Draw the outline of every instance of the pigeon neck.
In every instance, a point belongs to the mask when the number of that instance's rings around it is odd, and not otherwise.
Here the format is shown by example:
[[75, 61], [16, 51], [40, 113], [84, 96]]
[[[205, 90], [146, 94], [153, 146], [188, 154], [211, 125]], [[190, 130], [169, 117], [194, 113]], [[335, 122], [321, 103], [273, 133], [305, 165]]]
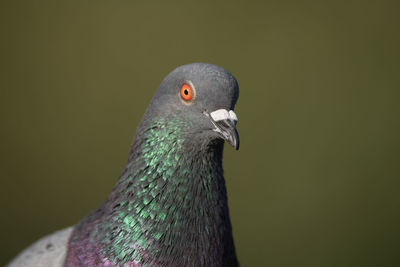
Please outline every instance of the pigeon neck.
[[105, 212], [101, 221], [95, 228], [96, 232], [104, 235], [104, 239], [100, 238], [99, 242], [103, 244], [106, 256], [112, 258], [112, 262], [125, 263], [129, 262], [144, 263], [150, 262], [164, 266], [181, 266], [196, 265], [201, 262], [223, 266], [228, 262], [234, 267], [235, 257], [227, 201], [225, 183], [223, 176], [222, 161], [223, 142], [219, 141], [204, 148], [188, 145], [182, 137], [182, 132], [185, 125], [178, 120], [170, 121], [159, 119], [151, 122], [148, 127], [140, 127], [133, 145], [128, 162], [119, 180], [104, 207]]

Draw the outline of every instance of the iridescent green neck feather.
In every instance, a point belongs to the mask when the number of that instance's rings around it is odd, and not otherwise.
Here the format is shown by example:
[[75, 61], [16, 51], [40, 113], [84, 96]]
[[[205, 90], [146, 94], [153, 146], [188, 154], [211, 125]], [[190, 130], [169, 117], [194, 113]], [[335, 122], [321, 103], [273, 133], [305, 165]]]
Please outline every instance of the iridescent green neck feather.
[[119, 265], [126, 264], [141, 266], [237, 266], [232, 237], [222, 165], [223, 140], [201, 143], [195, 143], [200, 138], [190, 137], [188, 121], [183, 121], [176, 117], [156, 117], [143, 122], [137, 133], [128, 162], [119, 180], [106, 202], [86, 220], [77, 226], [88, 238], [87, 242], [96, 244], [96, 250], [100, 250], [102, 262]]

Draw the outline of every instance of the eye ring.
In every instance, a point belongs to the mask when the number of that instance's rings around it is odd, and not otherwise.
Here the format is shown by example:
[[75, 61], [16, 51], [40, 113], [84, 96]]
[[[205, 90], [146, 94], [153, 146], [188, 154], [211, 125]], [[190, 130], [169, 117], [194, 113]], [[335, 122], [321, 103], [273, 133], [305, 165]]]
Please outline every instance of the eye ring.
[[194, 91], [191, 86], [187, 83], [184, 83], [181, 87], [180, 94], [182, 99], [186, 101], [191, 101], [193, 99], [194, 95]]

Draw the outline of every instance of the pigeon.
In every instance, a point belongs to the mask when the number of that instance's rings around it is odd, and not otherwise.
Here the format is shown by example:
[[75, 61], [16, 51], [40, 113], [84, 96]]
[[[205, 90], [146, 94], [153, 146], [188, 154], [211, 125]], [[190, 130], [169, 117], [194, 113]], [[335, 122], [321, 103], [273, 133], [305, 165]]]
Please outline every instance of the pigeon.
[[107, 199], [95, 210], [75, 225], [44, 237], [20, 253], [8, 266], [64, 266], [68, 267], [87, 266], [238, 266], [229, 214], [225, 181], [223, 174], [222, 161], [224, 140], [237, 150], [239, 146], [239, 136], [236, 128], [237, 116], [233, 110], [239, 95], [238, 83], [232, 74], [223, 68], [215, 65], [203, 63], [193, 63], [178, 67], [164, 78], [149, 105], [137, 129], [126, 164], [119, 179]]

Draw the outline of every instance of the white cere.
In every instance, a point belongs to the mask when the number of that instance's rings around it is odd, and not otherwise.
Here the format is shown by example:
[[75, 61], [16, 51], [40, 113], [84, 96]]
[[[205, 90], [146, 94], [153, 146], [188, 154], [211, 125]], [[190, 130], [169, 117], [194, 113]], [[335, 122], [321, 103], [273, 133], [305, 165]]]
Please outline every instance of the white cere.
[[210, 113], [211, 116], [213, 120], [217, 122], [217, 121], [224, 120], [231, 120], [237, 122], [238, 120], [237, 116], [236, 115], [233, 110], [230, 110], [229, 112], [225, 109], [220, 109], [215, 111], [214, 111]]

